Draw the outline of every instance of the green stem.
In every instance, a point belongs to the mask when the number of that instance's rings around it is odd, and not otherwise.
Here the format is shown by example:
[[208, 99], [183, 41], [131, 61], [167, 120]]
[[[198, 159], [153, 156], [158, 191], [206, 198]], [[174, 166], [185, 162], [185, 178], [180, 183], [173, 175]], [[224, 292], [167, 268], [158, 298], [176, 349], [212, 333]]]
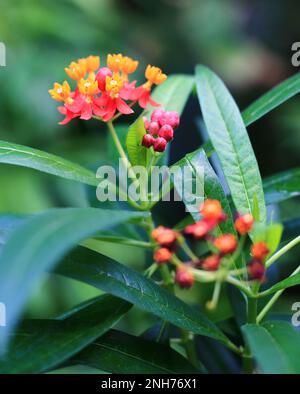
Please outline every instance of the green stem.
[[[282, 290], [277, 291], [269, 301], [264, 307], [259, 314], [257, 318], [257, 322], [260, 323], [264, 318], [276, 302], [282, 294], [283, 293], [285, 289], [280, 289]], [[300, 272], [300, 265], [290, 276], [290, 277]], [[259, 294], [260, 297], [267, 296], [268, 294], [268, 290], [266, 290], [266, 291]]]
[[[243, 372], [246, 374], [252, 374], [253, 372], [254, 366], [252, 353], [250, 348], [248, 344], [246, 344], [243, 354]], [[247, 323], [250, 324], [256, 324], [257, 320], [257, 298], [251, 298], [249, 297], [247, 301], [248, 301], [247, 306]]]
[[193, 336], [191, 336], [189, 332], [183, 329], [181, 329], [181, 342], [184, 346], [186, 353], [188, 359], [191, 363], [194, 366], [198, 369], [200, 368], [200, 364], [198, 360], [198, 357], [196, 352], [194, 340]]
[[291, 241], [286, 245], [278, 251], [266, 261], [266, 268], [270, 267], [271, 265], [283, 255], [288, 252], [288, 251], [299, 243], [300, 243], [300, 235], [295, 238], [295, 239]]

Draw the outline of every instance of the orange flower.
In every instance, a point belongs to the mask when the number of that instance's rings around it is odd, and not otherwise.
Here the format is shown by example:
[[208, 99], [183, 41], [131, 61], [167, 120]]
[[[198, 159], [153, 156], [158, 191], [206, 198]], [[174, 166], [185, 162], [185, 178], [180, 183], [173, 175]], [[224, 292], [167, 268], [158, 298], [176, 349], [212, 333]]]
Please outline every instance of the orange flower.
[[160, 226], [153, 230], [151, 235], [153, 239], [163, 247], [170, 248], [172, 248], [177, 240], [178, 234], [177, 232], [171, 229], [167, 228], [163, 226]]
[[88, 73], [94, 72], [98, 70], [100, 66], [100, 57], [98, 56], [89, 56], [83, 60], [87, 61], [86, 62], [86, 68]]
[[66, 80], [62, 83], [64, 84], [54, 83], [54, 87], [48, 91], [52, 98], [57, 101], [61, 101], [65, 102], [70, 97], [71, 89], [69, 84]]
[[148, 85], [150, 82], [150, 88], [152, 84], [158, 85], [162, 83], [167, 79], [167, 75], [163, 73], [161, 69], [157, 67], [149, 65], [148, 65], [145, 71], [145, 76], [148, 81]]
[[117, 98], [119, 95], [121, 89], [123, 88], [124, 84], [124, 80], [119, 74], [115, 72], [112, 76], [106, 76], [106, 92], [108, 92], [111, 98]]
[[207, 219], [214, 220], [218, 222], [226, 219], [226, 216], [222, 209], [221, 203], [217, 200], [207, 199], [200, 207], [200, 212], [205, 219]]
[[87, 70], [86, 63], [87, 62], [81, 59], [79, 62], [71, 62], [69, 66], [65, 68], [65, 71], [70, 78], [75, 80], [79, 80], [83, 78], [86, 74]]
[[251, 247], [251, 253], [254, 258], [260, 261], [263, 261], [265, 257], [269, 254], [269, 249], [266, 243], [262, 241], [261, 241], [254, 243]]
[[240, 216], [236, 219], [235, 223], [235, 227], [238, 232], [242, 235], [248, 234], [247, 233], [251, 230], [253, 226], [254, 220], [253, 216], [250, 214], [247, 214]]
[[165, 263], [170, 261], [172, 257], [172, 253], [171, 252], [168, 248], [161, 248], [155, 251], [154, 256], [153, 256], [155, 261], [158, 263]]
[[237, 242], [236, 237], [232, 234], [225, 234], [218, 237], [214, 240], [214, 246], [219, 250], [221, 254], [225, 254], [232, 253], [234, 252], [237, 246]]
[[118, 72], [121, 71], [121, 66], [123, 59], [123, 55], [121, 54], [108, 54], [107, 59], [107, 65], [110, 70], [114, 72]]
[[205, 270], [209, 271], [213, 271], [217, 270], [220, 264], [221, 258], [219, 255], [210, 255], [212, 256], [208, 256], [202, 263], [202, 268]]
[[90, 96], [97, 94], [99, 91], [98, 86], [98, 82], [95, 78], [95, 74], [91, 72], [87, 79], [80, 79], [78, 83], [78, 88], [79, 92], [85, 95]]
[[126, 56], [122, 58], [120, 69], [126, 76], [135, 72], [138, 66], [139, 62], [132, 59], [132, 58]]

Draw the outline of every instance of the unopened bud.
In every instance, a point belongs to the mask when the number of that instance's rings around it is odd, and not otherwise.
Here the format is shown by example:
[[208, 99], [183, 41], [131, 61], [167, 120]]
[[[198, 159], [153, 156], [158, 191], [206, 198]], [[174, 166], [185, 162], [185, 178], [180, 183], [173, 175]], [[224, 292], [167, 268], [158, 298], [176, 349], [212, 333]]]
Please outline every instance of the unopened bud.
[[158, 137], [160, 138], [155, 139], [153, 145], [154, 151], [159, 152], [161, 152], [165, 151], [167, 143], [167, 142], [164, 138]]

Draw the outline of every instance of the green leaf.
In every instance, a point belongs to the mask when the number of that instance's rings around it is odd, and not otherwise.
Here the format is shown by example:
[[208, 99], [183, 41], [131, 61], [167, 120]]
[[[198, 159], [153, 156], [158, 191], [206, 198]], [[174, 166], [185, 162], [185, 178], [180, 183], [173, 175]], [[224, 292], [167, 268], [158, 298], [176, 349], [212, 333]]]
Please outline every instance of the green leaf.
[[[242, 112], [242, 115], [245, 126], [248, 126], [288, 100], [300, 92], [300, 72], [275, 87], [255, 101], [248, 107]], [[211, 141], [207, 141], [203, 146], [203, 148], [208, 156], [210, 156], [214, 150]]]
[[[190, 75], [179, 74], [169, 76], [167, 80], [162, 84], [156, 87], [153, 92], [151, 96], [154, 100], [158, 102], [165, 111], [176, 111], [180, 114], [182, 113], [185, 105], [194, 85], [194, 77]], [[150, 106], [145, 112], [144, 110], [143, 116], [146, 116], [156, 108]]]
[[257, 325], [247, 325], [243, 327], [244, 334], [261, 372], [268, 374], [300, 374], [300, 365], [299, 361], [300, 357], [300, 333], [296, 331], [290, 323], [279, 321], [270, 321], [259, 326]]
[[81, 307], [63, 320], [33, 320], [25, 321], [15, 335], [8, 352], [0, 361], [0, 374], [8, 373], [12, 374], [27, 373], [41, 373], [49, 370], [65, 361], [84, 348], [108, 330], [131, 308], [130, 304], [118, 298], [108, 295], [103, 295], [86, 303]]
[[[174, 173], [178, 175], [174, 177], [175, 187], [177, 190], [182, 186], [183, 180], [180, 174], [184, 174], [182, 171], [185, 166], [187, 167], [192, 175], [192, 182], [194, 183], [197, 181], [204, 188], [201, 195], [197, 197], [197, 203], [193, 202], [191, 205], [190, 201], [192, 200], [193, 195], [187, 195], [187, 188], [183, 187], [183, 201], [195, 221], [199, 220], [201, 217], [199, 210], [200, 203], [203, 202], [204, 198], [217, 199], [221, 202], [223, 208], [228, 217], [226, 221], [221, 223], [218, 227], [220, 233], [235, 233], [232, 215], [229, 204], [218, 178], [210, 164], [203, 150], [200, 149], [196, 151], [186, 155], [183, 159], [176, 163], [172, 168], [172, 170], [178, 166], [180, 170]], [[195, 211], [195, 205], [197, 209]]]
[[229, 341], [221, 331], [203, 315], [200, 311], [189, 306], [164, 289], [160, 287], [153, 281], [146, 278], [137, 272], [120, 264], [108, 259], [100, 259], [99, 255], [89, 250], [85, 249], [79, 247], [65, 258], [63, 262], [56, 268], [56, 272], [60, 274], [89, 284], [106, 292], [126, 300], [142, 309], [178, 326], [199, 334], [209, 336], [218, 340], [230, 346]]
[[144, 217], [149, 214], [126, 211], [115, 211], [92, 208], [67, 208], [65, 209], [53, 209], [37, 215], [24, 221], [12, 234], [2, 250], [0, 257], [0, 300], [6, 304], [8, 324], [7, 328], [0, 328], [4, 331], [0, 338], [4, 344], [7, 339], [7, 330], [12, 330], [14, 325], [34, 287], [46, 271], [51, 269], [70, 249], [84, 239], [94, 235], [98, 231], [110, 228], [126, 221]]
[[278, 85], [258, 99], [247, 108], [243, 113], [243, 118], [246, 126], [254, 122], [269, 112], [300, 92], [300, 73], [298, 73], [283, 82]]
[[273, 286], [266, 290], [266, 293], [268, 293], [268, 295], [287, 288], [295, 286], [300, 285], [300, 273], [297, 273], [277, 283]]
[[280, 202], [300, 195], [300, 168], [296, 168], [280, 173], [276, 174], [263, 180], [263, 185], [265, 193], [266, 199], [266, 203], [269, 204], [279, 203]]
[[146, 132], [144, 125], [143, 117], [139, 117], [130, 127], [127, 136], [126, 140], [126, 144], [128, 156], [130, 161], [133, 166], [147, 166], [147, 155], [148, 149], [142, 146], [142, 141], [143, 137]]
[[95, 174], [91, 171], [77, 164], [57, 156], [38, 150], [28, 147], [3, 141], [0, 141], [0, 163], [4, 163], [27, 167], [64, 178], [94, 186], [98, 186], [98, 182]]
[[266, 211], [261, 179], [256, 159], [242, 118], [238, 108], [232, 97], [223, 83], [212, 71], [203, 66], [196, 66], [196, 83], [198, 95], [207, 131], [220, 160], [227, 182], [231, 191], [233, 200], [237, 210], [241, 213], [253, 213], [253, 195], [256, 195], [259, 203], [260, 219], [263, 223], [266, 219]]
[[181, 373], [197, 373], [197, 370], [181, 355], [169, 347], [115, 330], [111, 330], [101, 337], [70, 360], [73, 363], [97, 368], [112, 373], [132, 373], [136, 374], [143, 373], [147, 374], [152, 373], [176, 374]]

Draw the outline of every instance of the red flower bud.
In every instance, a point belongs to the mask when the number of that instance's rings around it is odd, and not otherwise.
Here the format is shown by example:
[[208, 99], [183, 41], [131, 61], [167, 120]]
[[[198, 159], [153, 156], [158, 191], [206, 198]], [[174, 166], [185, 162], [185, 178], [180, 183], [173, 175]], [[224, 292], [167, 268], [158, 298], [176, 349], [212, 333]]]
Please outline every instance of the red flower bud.
[[170, 141], [173, 139], [174, 133], [173, 129], [170, 125], [166, 124], [160, 128], [159, 133], [158, 131], [159, 137], [161, 137], [165, 139], [165, 140], [169, 142]]
[[232, 253], [234, 252], [237, 246], [237, 242], [236, 237], [232, 234], [225, 234], [218, 237], [214, 240], [214, 246], [219, 250], [221, 254], [225, 254]]
[[179, 115], [176, 111], [167, 111], [160, 117], [159, 122], [162, 125], [160, 126], [167, 125], [168, 125], [172, 127], [173, 128], [177, 128], [179, 125], [180, 120]]
[[202, 220], [193, 224], [186, 226], [184, 230], [185, 235], [190, 235], [194, 237], [196, 239], [202, 239], [206, 237], [210, 231], [214, 228], [217, 223], [216, 221], [203, 219]]
[[145, 134], [143, 137], [142, 144], [144, 147], [148, 148], [152, 146], [154, 142], [154, 138], [149, 134]]
[[177, 232], [171, 229], [167, 228], [163, 226], [158, 227], [152, 231], [151, 235], [153, 239], [163, 247], [170, 249], [172, 249], [173, 248], [178, 236]]
[[153, 111], [151, 115], [151, 122], [159, 122], [159, 121], [161, 117], [164, 113], [165, 112], [161, 109], [157, 109]]
[[186, 267], [183, 265], [179, 267], [178, 267], [176, 271], [175, 280], [178, 285], [182, 288], [186, 288], [187, 289], [192, 287], [194, 283], [194, 276], [192, 272]]
[[213, 219], [217, 221], [222, 221], [226, 219], [226, 216], [222, 209], [222, 207], [219, 201], [217, 200], [207, 199], [201, 206], [200, 208], [200, 212], [203, 216], [204, 218], [209, 219]]
[[242, 235], [244, 235], [248, 233], [252, 228], [253, 227], [254, 219], [252, 215], [250, 214], [247, 214], [240, 216], [236, 219], [235, 223], [235, 227], [238, 232]]
[[218, 268], [220, 264], [221, 258], [219, 255], [212, 255], [208, 257], [202, 262], [202, 267], [204, 270], [211, 271], [216, 271]]
[[101, 91], [103, 91], [105, 90], [106, 82], [106, 77], [108, 76], [112, 76], [112, 71], [107, 67], [103, 67], [101, 68], [100, 68], [96, 76], [96, 80], [98, 81], [98, 86]]
[[153, 135], [157, 135], [159, 131], [160, 127], [158, 122], [154, 121], [151, 121], [149, 125], [149, 129], [148, 129], [150, 134]]
[[247, 267], [248, 273], [250, 278], [254, 280], [263, 280], [265, 273], [266, 270], [264, 266], [261, 262], [261, 261], [256, 260], [252, 260], [248, 265]]
[[166, 263], [170, 261], [172, 257], [172, 255], [171, 251], [167, 248], [161, 248], [157, 250], [156, 250], [153, 257], [156, 262], [162, 264], [162, 263]]
[[144, 125], [144, 126], [147, 132], [149, 129], [150, 123], [148, 119], [145, 117], [143, 117]]
[[269, 250], [265, 242], [262, 241], [254, 243], [251, 247], [251, 253], [254, 258], [260, 261], [263, 261], [265, 257], [269, 254]]
[[161, 152], [165, 151], [167, 143], [167, 142], [164, 138], [158, 137], [160, 138], [155, 139], [153, 145], [154, 151], [159, 152]]

